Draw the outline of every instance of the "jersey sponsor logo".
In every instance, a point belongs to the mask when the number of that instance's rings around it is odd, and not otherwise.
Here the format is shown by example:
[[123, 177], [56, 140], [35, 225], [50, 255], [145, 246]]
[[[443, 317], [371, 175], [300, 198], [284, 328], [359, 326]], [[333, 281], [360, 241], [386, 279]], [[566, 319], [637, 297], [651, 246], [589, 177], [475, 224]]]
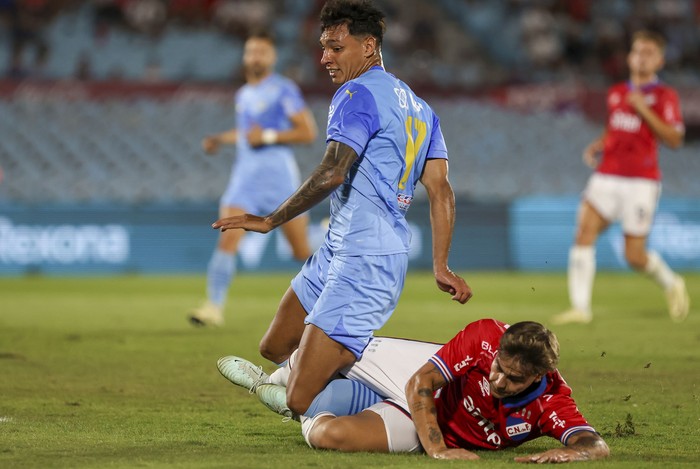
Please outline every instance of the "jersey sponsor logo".
[[637, 115], [628, 113], [618, 110], [617, 110], [610, 116], [610, 127], [615, 130], [619, 130], [632, 133], [636, 133], [640, 130], [642, 122], [641, 118]]
[[552, 422], [554, 428], [558, 427], [561, 428], [565, 428], [565, 421], [560, 418], [559, 417], [556, 412], [557, 411], [553, 411], [549, 416], [549, 418]]
[[352, 92], [348, 89], [346, 89], [345, 92], [349, 95], [349, 99], [352, 99], [353, 95], [357, 93], [357, 91], [353, 92]]
[[487, 342], [483, 340], [481, 346], [484, 351], [493, 357], [496, 355], [496, 351], [494, 351], [490, 343]]
[[519, 418], [513, 416], [509, 416], [506, 421], [506, 433], [511, 439], [515, 441], [519, 441], [525, 439], [529, 434], [533, 425]]
[[473, 358], [469, 356], [468, 355], [465, 359], [460, 362], [455, 364], [454, 366], [455, 372], [457, 372], [466, 367], [469, 366]]
[[480, 408], [476, 407], [471, 396], [466, 396], [463, 400], [463, 405], [469, 414], [477, 419], [477, 423], [483, 430], [486, 435], [486, 439], [488, 443], [499, 448], [502, 442], [500, 435], [495, 432], [495, 425], [481, 414]]
[[620, 93], [614, 93], [610, 95], [608, 102], [609, 106], [613, 107], [618, 105], [620, 102], [621, 98], [619, 94]]

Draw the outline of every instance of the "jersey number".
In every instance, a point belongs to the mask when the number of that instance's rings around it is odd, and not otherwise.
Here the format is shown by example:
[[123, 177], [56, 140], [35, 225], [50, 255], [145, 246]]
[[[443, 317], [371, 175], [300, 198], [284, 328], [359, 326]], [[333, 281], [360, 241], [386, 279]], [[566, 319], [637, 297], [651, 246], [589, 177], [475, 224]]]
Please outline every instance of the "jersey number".
[[[405, 155], [404, 159], [405, 159], [406, 168], [399, 182], [399, 189], [405, 189], [411, 171], [415, 162], [416, 156], [427, 136], [427, 123], [418, 119], [414, 119], [412, 116], [408, 116], [405, 122], [405, 128], [407, 136]], [[413, 137], [413, 127], [417, 131], [417, 135], [414, 141]]]

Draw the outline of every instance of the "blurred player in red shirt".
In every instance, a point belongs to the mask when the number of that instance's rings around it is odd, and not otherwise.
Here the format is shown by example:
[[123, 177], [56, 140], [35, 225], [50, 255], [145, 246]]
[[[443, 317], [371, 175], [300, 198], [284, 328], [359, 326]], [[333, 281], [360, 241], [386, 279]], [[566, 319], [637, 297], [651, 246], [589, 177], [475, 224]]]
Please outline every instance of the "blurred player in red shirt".
[[592, 320], [591, 303], [592, 290], [596, 267], [595, 258], [595, 244], [599, 235], [613, 222], [620, 221], [624, 232], [626, 261], [633, 269], [645, 273], [657, 283], [666, 293], [670, 318], [678, 323], [687, 317], [690, 301], [683, 278], [673, 272], [658, 253], [647, 249], [646, 245], [661, 191], [661, 173], [658, 166], [657, 140], [674, 149], [683, 145], [684, 129], [677, 92], [659, 81], [657, 73], [664, 65], [665, 40], [658, 34], [648, 31], [639, 31], [633, 35], [632, 47], [627, 59], [630, 72], [629, 81], [611, 86], [607, 96], [608, 118], [605, 132], [584, 150], [583, 160], [595, 170], [585, 189], [579, 211], [575, 243], [569, 254], [568, 280], [571, 309], [553, 318], [554, 324], [587, 323]]

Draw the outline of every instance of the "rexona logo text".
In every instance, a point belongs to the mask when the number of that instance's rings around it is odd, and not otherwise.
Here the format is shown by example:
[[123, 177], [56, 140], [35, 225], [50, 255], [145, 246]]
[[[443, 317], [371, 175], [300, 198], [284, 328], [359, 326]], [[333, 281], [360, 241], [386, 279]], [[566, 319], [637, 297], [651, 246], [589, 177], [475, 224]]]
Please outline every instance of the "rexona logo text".
[[63, 264], [94, 263], [118, 264], [123, 263], [128, 259], [130, 249], [129, 234], [125, 227], [118, 225], [49, 225], [45, 226], [35, 225], [14, 225], [8, 218], [0, 217], [0, 263], [22, 265], [29, 265], [47, 263]]

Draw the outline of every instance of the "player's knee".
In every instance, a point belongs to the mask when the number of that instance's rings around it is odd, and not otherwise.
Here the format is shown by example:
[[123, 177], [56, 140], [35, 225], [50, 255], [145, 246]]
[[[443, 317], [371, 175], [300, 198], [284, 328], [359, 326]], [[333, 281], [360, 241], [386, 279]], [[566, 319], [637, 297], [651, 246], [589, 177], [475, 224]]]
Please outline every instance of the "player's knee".
[[344, 429], [342, 423], [336, 418], [329, 419], [314, 426], [314, 427], [309, 435], [309, 441], [314, 448], [321, 449], [343, 449], [343, 444], [346, 438], [349, 436]]
[[259, 351], [261, 356], [273, 362], [278, 364], [284, 362], [287, 358], [289, 354], [285, 352], [287, 351], [281, 349], [276, 343], [263, 338], [259, 345]]

